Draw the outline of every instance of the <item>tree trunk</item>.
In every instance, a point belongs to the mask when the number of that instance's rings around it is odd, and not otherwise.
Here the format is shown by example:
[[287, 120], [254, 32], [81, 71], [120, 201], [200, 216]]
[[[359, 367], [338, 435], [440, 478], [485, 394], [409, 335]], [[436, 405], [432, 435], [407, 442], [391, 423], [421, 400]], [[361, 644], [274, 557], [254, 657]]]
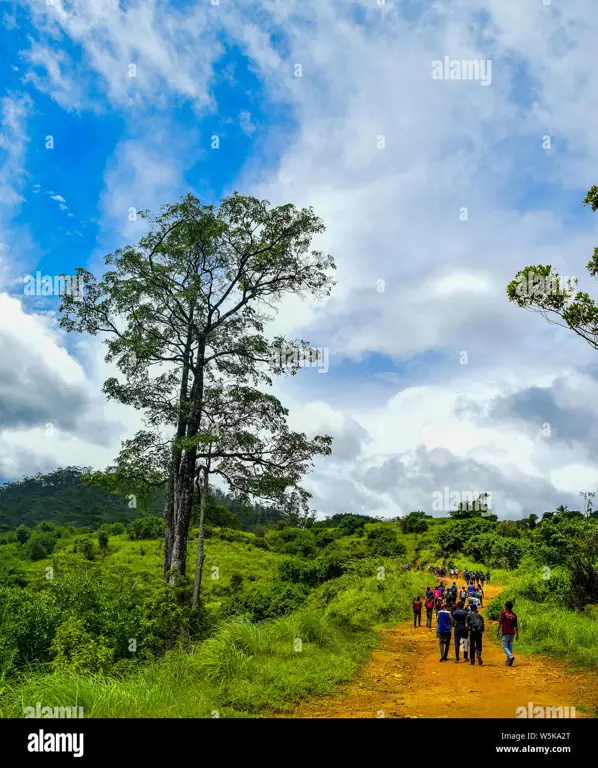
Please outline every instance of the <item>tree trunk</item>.
[[192, 510], [195, 473], [195, 450], [186, 452], [181, 464], [178, 480], [177, 492], [175, 496], [175, 513], [172, 550], [170, 583], [174, 583], [177, 577], [184, 576], [186, 571], [187, 545], [189, 527]]
[[203, 481], [200, 498], [200, 512], [199, 529], [197, 545], [197, 560], [194, 586], [192, 602], [192, 609], [197, 610], [200, 604], [200, 594], [204, 560], [205, 560], [204, 542], [205, 524], [205, 518], [209, 489], [208, 472], [205, 466], [202, 471], [203, 477]]
[[[175, 488], [174, 531], [171, 564], [170, 583], [174, 583], [177, 578], [185, 575], [189, 525], [192, 511], [194, 486], [196, 475], [196, 463], [197, 451], [195, 447], [185, 448], [178, 473], [174, 476], [176, 481]], [[185, 437], [192, 438], [196, 436], [200, 429], [203, 401], [204, 379], [205, 338], [202, 338], [199, 345], [194, 379], [189, 400], [192, 406], [192, 411], [186, 423], [187, 428]]]
[[[178, 499], [180, 494], [178, 481], [181, 464], [182, 450], [173, 443], [164, 512], [165, 530], [163, 578], [172, 581], [169, 572], [173, 566], [173, 557], [175, 537], [175, 529], [177, 517]], [[179, 405], [181, 409], [178, 420], [175, 442], [186, 435], [188, 423], [188, 417], [181, 412], [188, 400], [188, 391], [190, 364], [189, 358], [192, 335], [189, 328], [185, 353], [185, 363], [183, 369], [179, 397]], [[177, 562], [176, 569], [180, 566]]]
[[163, 577], [165, 580], [171, 567], [173, 540], [174, 540], [174, 507], [175, 497], [174, 462], [171, 461], [167, 486], [167, 491], [165, 500], [164, 517], [165, 529], [164, 548]]

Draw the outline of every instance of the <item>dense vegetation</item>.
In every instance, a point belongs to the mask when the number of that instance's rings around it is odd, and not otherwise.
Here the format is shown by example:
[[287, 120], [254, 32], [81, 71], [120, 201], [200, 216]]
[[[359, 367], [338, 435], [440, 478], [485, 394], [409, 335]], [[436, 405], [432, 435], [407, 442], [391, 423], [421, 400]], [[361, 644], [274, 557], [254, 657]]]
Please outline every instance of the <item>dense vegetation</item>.
[[[324, 521], [303, 520], [303, 528], [281, 520], [267, 519], [254, 533], [240, 530], [240, 520], [227, 527], [207, 525], [203, 609], [193, 612], [189, 598], [190, 580], [168, 585], [162, 580], [163, 518], [147, 514], [91, 529], [42, 521], [32, 526], [20, 525], [2, 535], [0, 550], [0, 707], [4, 716], [21, 716], [24, 707], [41, 700], [48, 705], [83, 706], [87, 716], [215, 716], [244, 716], [291, 707], [297, 700], [320, 693], [353, 676], [377, 640], [377, 627], [407, 618], [413, 593], [421, 591], [430, 576], [418, 570], [406, 574], [404, 563], [483, 566], [493, 571], [493, 579], [505, 583], [505, 594], [487, 609], [493, 618], [507, 595], [513, 599], [521, 619], [523, 648], [553, 653], [582, 666], [598, 663], [598, 519], [565, 510], [514, 522], [471, 516], [467, 519], [431, 518], [418, 512], [391, 522], [358, 515], [337, 515]], [[188, 557], [192, 565], [196, 554], [190, 543]]]

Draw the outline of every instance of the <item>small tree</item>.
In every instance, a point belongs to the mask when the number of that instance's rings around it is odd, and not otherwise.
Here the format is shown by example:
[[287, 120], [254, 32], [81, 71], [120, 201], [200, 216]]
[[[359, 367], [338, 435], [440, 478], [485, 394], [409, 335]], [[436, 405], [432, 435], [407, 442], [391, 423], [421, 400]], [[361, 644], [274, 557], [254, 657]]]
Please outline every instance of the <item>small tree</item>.
[[29, 539], [31, 535], [30, 529], [26, 525], [21, 525], [16, 528], [15, 534], [17, 541], [22, 544], [26, 543]]
[[106, 555], [108, 549], [109, 537], [108, 532], [104, 530], [100, 530], [98, 533], [98, 540], [99, 546], [101, 551], [104, 556]]

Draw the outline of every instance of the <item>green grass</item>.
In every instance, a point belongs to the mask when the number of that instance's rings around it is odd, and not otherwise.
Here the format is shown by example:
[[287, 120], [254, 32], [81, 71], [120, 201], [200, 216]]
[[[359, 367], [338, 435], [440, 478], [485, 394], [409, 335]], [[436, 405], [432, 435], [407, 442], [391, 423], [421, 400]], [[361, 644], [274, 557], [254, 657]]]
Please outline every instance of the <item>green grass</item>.
[[[136, 591], [141, 599], [150, 596], [162, 583], [163, 541], [159, 540], [131, 541], [126, 534], [110, 536], [108, 552], [105, 558], [97, 549], [97, 539], [93, 536], [96, 547], [95, 559], [89, 562], [79, 553], [72, 553], [75, 538], [59, 539], [53, 556], [34, 562], [23, 560], [22, 566], [33, 590], [47, 585], [48, 567], [53, 569], [53, 578], [59, 578], [66, 573], [82, 569], [102, 579], [109, 588], [118, 589], [124, 581], [129, 584], [136, 583]], [[247, 589], [265, 588], [277, 581], [278, 566], [286, 557], [278, 553], [258, 548], [253, 544], [255, 536], [245, 533], [243, 542], [221, 540], [215, 536], [205, 540], [206, 558], [204, 564], [203, 594], [207, 604], [216, 603], [229, 592], [231, 576], [236, 572], [242, 575]], [[188, 546], [188, 573], [193, 576], [196, 563], [196, 531], [193, 531]], [[14, 556], [19, 546], [12, 544], [3, 546], [3, 556]], [[254, 581], [249, 581], [250, 576], [254, 576]]]
[[273, 711], [290, 711], [301, 700], [328, 692], [336, 685], [354, 678], [371, 650], [379, 641], [378, 629], [386, 624], [406, 619], [410, 614], [410, 605], [413, 595], [422, 591], [425, 579], [421, 574], [387, 573], [386, 578], [342, 576], [333, 587], [325, 585], [313, 593], [307, 607], [290, 616], [255, 625], [242, 618], [224, 622], [216, 634], [189, 652], [181, 648], [170, 652], [159, 660], [124, 679], [95, 674], [79, 675], [60, 673], [32, 675], [20, 685], [5, 685], [0, 691], [0, 714], [5, 717], [21, 717], [25, 706], [34, 706], [39, 701], [44, 706], [83, 706], [86, 717], [214, 717], [250, 717]]

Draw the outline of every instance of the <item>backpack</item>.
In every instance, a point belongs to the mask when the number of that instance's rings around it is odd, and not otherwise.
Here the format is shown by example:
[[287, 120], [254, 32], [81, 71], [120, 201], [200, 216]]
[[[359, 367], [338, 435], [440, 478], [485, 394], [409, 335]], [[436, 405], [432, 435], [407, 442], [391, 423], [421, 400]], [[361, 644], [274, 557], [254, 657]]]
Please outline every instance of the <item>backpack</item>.
[[484, 631], [484, 620], [482, 616], [476, 612], [472, 612], [470, 615], [470, 626], [472, 630], [479, 631]]

